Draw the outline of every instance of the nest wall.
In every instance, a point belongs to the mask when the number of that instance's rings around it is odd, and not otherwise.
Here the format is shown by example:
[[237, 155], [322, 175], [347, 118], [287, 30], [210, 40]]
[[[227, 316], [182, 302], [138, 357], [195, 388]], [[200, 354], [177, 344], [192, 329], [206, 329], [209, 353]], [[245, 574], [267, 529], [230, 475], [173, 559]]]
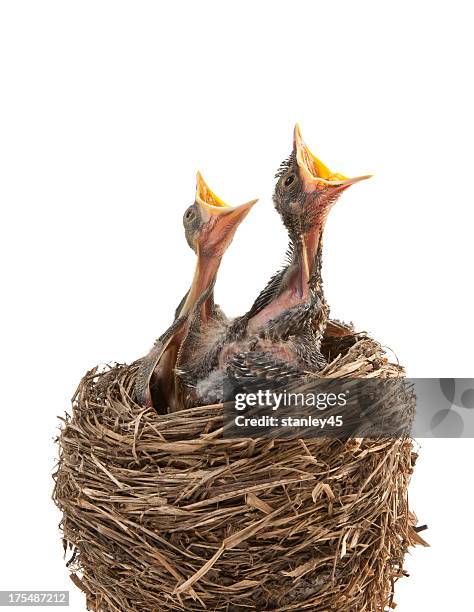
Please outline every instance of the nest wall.
[[[381, 611], [394, 607], [394, 583], [404, 575], [403, 564], [408, 546], [423, 543], [416, 530], [416, 517], [409, 511], [407, 490], [416, 457], [410, 439], [331, 439], [279, 440], [222, 439], [222, 406], [204, 406], [162, 416], [133, 402], [133, 387], [138, 364], [94, 369], [83, 378], [73, 400], [72, 414], [65, 417], [59, 439], [60, 458], [55, 478], [54, 500], [63, 513], [61, 526], [72, 580], [86, 593], [88, 609], [100, 612], [203, 610], [242, 611], [246, 610]], [[364, 335], [325, 342], [325, 352], [332, 359], [324, 373], [341, 377], [400, 376], [401, 368], [388, 362], [380, 345]]]

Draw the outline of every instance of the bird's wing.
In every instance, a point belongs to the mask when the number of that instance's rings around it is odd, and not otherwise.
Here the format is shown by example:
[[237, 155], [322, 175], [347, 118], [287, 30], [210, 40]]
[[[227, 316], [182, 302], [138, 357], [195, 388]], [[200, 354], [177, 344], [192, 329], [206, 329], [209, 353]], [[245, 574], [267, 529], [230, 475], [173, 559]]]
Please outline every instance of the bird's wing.
[[144, 406], [152, 406], [150, 387], [150, 380], [165, 350], [174, 336], [184, 323], [186, 319], [185, 317], [179, 317], [173, 323], [157, 341], [153, 347], [146, 356], [141, 359], [134, 384], [135, 397], [138, 403]]
[[177, 308], [176, 308], [174, 316], [174, 320], [178, 319], [181, 310], [185, 303], [189, 293], [189, 289], [179, 303]]
[[184, 407], [185, 399], [184, 385], [185, 377], [183, 376], [185, 364], [194, 353], [199, 343], [201, 333], [201, 329], [203, 325], [207, 326], [213, 319], [220, 320], [222, 314], [219, 308], [215, 306], [213, 299], [213, 292], [215, 283], [215, 279], [210, 286], [202, 293], [192, 310], [188, 316], [188, 327], [178, 350], [173, 370], [174, 382], [176, 393], [176, 401], [179, 406]]
[[152, 405], [151, 394], [149, 385], [152, 374], [163, 353], [164, 347], [162, 343], [158, 341], [148, 354], [140, 360], [140, 365], [136, 376], [134, 388], [135, 398], [138, 404], [149, 407]]
[[233, 356], [227, 367], [227, 376], [230, 386], [229, 390], [233, 396], [236, 392], [253, 393], [259, 390], [270, 390], [282, 387], [290, 383], [294, 384], [298, 381], [303, 382], [307, 376], [307, 372], [295, 365], [283, 360], [276, 358], [272, 353], [268, 352], [253, 351], [251, 352], [239, 353]]
[[273, 275], [270, 280], [258, 296], [251, 307], [247, 315], [249, 319], [254, 316], [266, 307], [277, 295], [281, 286], [281, 282], [287, 268], [284, 268]]
[[247, 318], [249, 319], [265, 308], [273, 299], [277, 297], [281, 287], [282, 280], [292, 260], [294, 252], [294, 244], [290, 241], [286, 253], [283, 267], [271, 277], [267, 284], [257, 297], [250, 310], [247, 314]]

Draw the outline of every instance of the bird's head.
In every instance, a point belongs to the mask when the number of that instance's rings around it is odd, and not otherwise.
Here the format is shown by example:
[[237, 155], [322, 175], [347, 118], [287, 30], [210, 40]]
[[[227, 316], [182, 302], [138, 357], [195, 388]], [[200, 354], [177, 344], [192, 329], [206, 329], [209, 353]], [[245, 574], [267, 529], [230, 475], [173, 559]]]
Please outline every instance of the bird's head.
[[293, 150], [289, 158], [281, 166], [277, 174], [277, 182], [273, 197], [275, 206], [290, 234], [294, 238], [311, 231], [315, 228], [323, 226], [329, 211], [344, 190], [352, 184], [371, 177], [367, 175], [350, 178], [338, 173], [334, 173], [311, 152], [303, 140], [300, 129], [297, 123], [294, 130]]
[[222, 200], [210, 189], [198, 171], [195, 201], [185, 212], [183, 218], [183, 223], [188, 244], [199, 256], [220, 258], [230, 244], [239, 225], [247, 215], [257, 200], [253, 200], [247, 203], [234, 207], [227, 204]]

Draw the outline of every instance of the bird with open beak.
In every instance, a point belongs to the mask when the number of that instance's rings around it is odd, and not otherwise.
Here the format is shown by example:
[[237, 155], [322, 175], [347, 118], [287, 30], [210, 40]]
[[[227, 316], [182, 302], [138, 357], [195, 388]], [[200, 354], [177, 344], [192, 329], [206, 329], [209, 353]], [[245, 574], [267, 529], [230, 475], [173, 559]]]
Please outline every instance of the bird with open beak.
[[250, 340], [249, 345], [252, 350], [235, 354], [228, 363], [227, 374], [242, 390], [261, 388], [263, 378], [265, 387], [282, 385], [304, 377], [306, 372], [316, 372], [326, 364], [320, 350], [321, 343], [329, 317], [329, 308], [324, 296], [321, 276], [323, 233], [329, 212], [342, 193], [350, 186], [371, 177], [367, 175], [350, 178], [332, 171], [312, 153], [302, 138], [300, 129], [297, 124], [294, 130], [293, 149], [291, 155], [280, 167], [273, 196], [274, 204], [288, 232], [289, 240], [288, 254], [289, 263], [273, 277], [257, 299], [247, 315], [246, 333], [249, 338], [258, 337], [258, 342]]
[[[350, 186], [371, 176], [369, 175], [348, 178], [338, 173], [334, 173], [311, 152], [303, 140], [299, 126], [296, 124], [294, 131], [293, 150], [290, 156], [281, 166], [277, 174], [277, 180], [273, 197], [274, 204], [288, 232], [289, 240], [288, 254], [290, 263], [275, 275], [261, 293], [248, 313], [248, 332], [255, 332], [266, 324], [294, 306], [308, 301], [312, 290], [318, 294], [321, 302], [325, 304], [322, 290], [321, 269], [323, 232], [329, 212], [342, 193]], [[317, 326], [324, 326], [324, 314]]]
[[160, 337], [147, 356], [141, 359], [135, 385], [136, 400], [142, 405], [153, 406], [160, 413], [180, 409], [175, 368], [183, 342], [197, 317], [202, 328], [223, 317], [222, 312], [214, 305], [213, 290], [218, 271], [223, 255], [230, 244], [238, 227], [257, 200], [235, 207], [230, 206], [214, 194], [198, 172], [195, 202], [185, 210], [183, 218], [186, 239], [189, 245], [196, 253], [196, 264], [193, 279], [189, 290], [178, 307], [175, 320], [165, 333]]
[[309, 371], [318, 371], [325, 363], [320, 351], [321, 340], [329, 315], [329, 310], [322, 291], [321, 260], [323, 231], [329, 211], [343, 192], [350, 186], [370, 176], [351, 178], [332, 172], [312, 153], [304, 142], [298, 125], [295, 126], [292, 154], [279, 168], [273, 199], [275, 206], [289, 234], [288, 264], [272, 278], [245, 315], [235, 320], [205, 356], [200, 355], [199, 362], [188, 369], [187, 377], [189, 384], [196, 386], [204, 401], [218, 401], [219, 387], [224, 379], [245, 380], [246, 388], [253, 384], [268, 386], [269, 377], [281, 382]]

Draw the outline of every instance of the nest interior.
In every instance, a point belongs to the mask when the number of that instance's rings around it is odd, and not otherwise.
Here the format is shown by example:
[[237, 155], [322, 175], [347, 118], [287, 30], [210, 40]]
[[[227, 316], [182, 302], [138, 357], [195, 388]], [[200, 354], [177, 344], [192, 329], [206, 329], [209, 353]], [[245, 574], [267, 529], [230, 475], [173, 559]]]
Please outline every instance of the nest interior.
[[[133, 402], [133, 386], [138, 364], [93, 369], [83, 378], [73, 399], [72, 415], [65, 415], [59, 438], [60, 459], [55, 477], [54, 499], [63, 514], [61, 525], [72, 581], [86, 593], [88, 609], [100, 612], [191, 610], [313, 610], [379, 611], [394, 608], [394, 582], [404, 575], [403, 560], [409, 546], [425, 543], [416, 531], [416, 518], [408, 508], [407, 488], [416, 457], [410, 439], [308, 439], [304, 440], [222, 439], [222, 406], [204, 406], [162, 416]], [[389, 363], [380, 345], [363, 334], [325, 341], [324, 350], [331, 361], [325, 373], [340, 377], [401, 376], [401, 367]]]

